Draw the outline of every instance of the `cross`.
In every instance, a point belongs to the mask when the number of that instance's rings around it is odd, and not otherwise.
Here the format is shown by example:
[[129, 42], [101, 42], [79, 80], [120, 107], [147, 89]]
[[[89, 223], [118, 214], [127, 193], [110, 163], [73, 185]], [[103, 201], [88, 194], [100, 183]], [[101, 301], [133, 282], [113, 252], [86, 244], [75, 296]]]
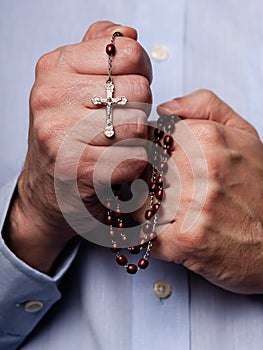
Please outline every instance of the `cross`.
[[104, 131], [105, 136], [109, 138], [111, 138], [114, 134], [113, 122], [112, 117], [112, 108], [114, 104], [123, 105], [127, 104], [127, 98], [124, 96], [117, 97], [113, 97], [114, 88], [115, 88], [114, 84], [112, 80], [107, 80], [106, 83], [105, 88], [106, 94], [106, 98], [95, 96], [92, 98], [92, 102], [97, 105], [98, 104], [102, 104], [106, 105], [106, 123]]

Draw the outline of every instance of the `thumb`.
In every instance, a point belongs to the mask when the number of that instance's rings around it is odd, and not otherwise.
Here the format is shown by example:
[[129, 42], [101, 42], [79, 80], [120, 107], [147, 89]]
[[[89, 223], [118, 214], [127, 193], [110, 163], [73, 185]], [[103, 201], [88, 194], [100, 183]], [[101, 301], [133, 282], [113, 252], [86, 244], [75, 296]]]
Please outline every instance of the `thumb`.
[[82, 41], [87, 41], [87, 40], [99, 38], [107, 36], [112, 36], [114, 32], [120, 32], [124, 35], [122, 36], [128, 37], [132, 39], [137, 40], [137, 31], [134, 29], [130, 27], [122, 26], [120, 24], [116, 24], [110, 21], [99, 21], [94, 23], [89, 27], [89, 28], [85, 34]]
[[177, 98], [171, 101], [164, 103], [158, 107], [158, 111], [159, 115], [176, 114], [186, 119], [204, 119], [209, 120], [234, 128], [246, 131], [258, 137], [257, 132], [253, 126], [244, 119], [238, 115], [235, 111], [224, 102], [216, 95], [212, 92], [208, 90], [198, 90], [183, 97]]

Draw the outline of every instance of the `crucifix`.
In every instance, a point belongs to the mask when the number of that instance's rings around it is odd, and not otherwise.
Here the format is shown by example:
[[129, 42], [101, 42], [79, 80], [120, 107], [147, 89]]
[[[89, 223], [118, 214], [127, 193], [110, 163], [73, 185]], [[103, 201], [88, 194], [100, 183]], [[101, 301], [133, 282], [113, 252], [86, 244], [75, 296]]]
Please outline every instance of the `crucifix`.
[[113, 122], [112, 113], [113, 105], [125, 105], [128, 99], [124, 96], [117, 97], [113, 97], [114, 89], [114, 84], [112, 80], [108, 79], [106, 82], [105, 88], [106, 94], [106, 98], [95, 96], [92, 98], [92, 102], [97, 105], [97, 104], [101, 104], [106, 105], [106, 122], [105, 126], [104, 133], [106, 137], [111, 138], [114, 134]]

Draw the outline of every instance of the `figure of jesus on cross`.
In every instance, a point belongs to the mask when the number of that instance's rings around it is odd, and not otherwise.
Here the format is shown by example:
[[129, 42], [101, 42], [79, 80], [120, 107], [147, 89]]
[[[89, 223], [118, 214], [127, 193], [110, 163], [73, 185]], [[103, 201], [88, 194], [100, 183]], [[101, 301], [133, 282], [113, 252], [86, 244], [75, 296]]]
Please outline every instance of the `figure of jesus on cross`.
[[106, 123], [104, 131], [105, 136], [109, 138], [110, 138], [115, 135], [114, 134], [113, 121], [112, 112], [113, 106], [114, 104], [121, 105], [125, 105], [128, 99], [124, 96], [117, 97], [113, 97], [114, 89], [114, 85], [113, 81], [109, 79], [109, 80], [106, 81], [105, 89], [106, 93], [106, 98], [98, 97], [100, 96], [95, 96], [92, 98], [92, 102], [97, 105], [97, 104], [101, 104], [106, 105]]

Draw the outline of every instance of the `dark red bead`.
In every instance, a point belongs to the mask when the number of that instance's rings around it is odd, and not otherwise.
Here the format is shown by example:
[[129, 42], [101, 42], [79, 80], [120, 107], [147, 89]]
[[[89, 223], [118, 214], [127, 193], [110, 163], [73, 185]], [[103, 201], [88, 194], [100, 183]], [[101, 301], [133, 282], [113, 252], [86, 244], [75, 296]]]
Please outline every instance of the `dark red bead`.
[[124, 266], [126, 265], [128, 261], [126, 257], [123, 255], [119, 255], [116, 257], [116, 261], [119, 265]]
[[121, 37], [124, 35], [122, 33], [117, 31], [118, 32], [114, 32], [112, 36], [113, 38], [117, 37]]
[[164, 137], [164, 138], [163, 142], [165, 146], [170, 147], [173, 145], [173, 138], [171, 136], [167, 135]]
[[169, 118], [169, 116], [165, 115], [163, 115], [159, 117], [157, 121], [157, 125], [164, 125], [168, 122]]
[[119, 208], [115, 210], [117, 211], [114, 212], [114, 216], [118, 218], [119, 218], [123, 215], [120, 210]]
[[152, 209], [155, 214], [160, 208], [160, 204], [158, 203], [156, 203], [154, 204]]
[[112, 204], [111, 201], [107, 201], [105, 204], [106, 208], [111, 209]]
[[163, 186], [163, 178], [161, 175], [156, 178], [156, 182], [158, 186], [158, 187], [162, 188]]
[[156, 240], [157, 236], [156, 232], [151, 232], [149, 235], [149, 239], [152, 241]]
[[157, 140], [153, 142], [152, 148], [153, 152], [159, 152], [159, 154], [162, 149], [162, 146], [160, 142], [160, 141]]
[[113, 223], [113, 219], [112, 215], [107, 215], [106, 220], [106, 224], [110, 225], [111, 224]]
[[162, 151], [162, 156], [167, 159], [169, 159], [170, 155], [171, 157], [172, 151], [169, 149], [171, 148], [164, 148]]
[[121, 250], [121, 249], [116, 247], [112, 247], [111, 250], [114, 254], [115, 252], [115, 254], [120, 252]]
[[139, 246], [131, 246], [133, 247], [129, 247], [128, 249], [131, 254], [136, 254], [140, 253], [141, 249], [141, 247]]
[[146, 244], [146, 242], [145, 238], [141, 238], [139, 241], [140, 248], [141, 246], [143, 249], [145, 242]]
[[167, 133], [172, 134], [175, 130], [175, 125], [173, 121], [171, 121], [165, 125], [165, 129]]
[[115, 233], [114, 230], [110, 230], [110, 233], [109, 231], [111, 238], [113, 238], [115, 237]]
[[154, 133], [154, 135], [155, 139], [159, 139], [158, 140], [162, 139], [163, 135], [164, 135], [164, 131], [158, 128], [155, 128]]
[[155, 152], [155, 153], [152, 157], [152, 163], [155, 167], [161, 160], [161, 155], [159, 153]]
[[167, 173], [168, 170], [168, 166], [167, 162], [160, 162], [158, 165], [158, 169], [160, 172], [164, 174]]
[[146, 211], [145, 214], [145, 218], [146, 220], [150, 220], [153, 216], [154, 214], [152, 210], [150, 209]]
[[151, 182], [149, 188], [150, 192], [155, 192], [157, 188], [157, 186], [156, 182]]
[[152, 224], [148, 223], [145, 223], [143, 226], [143, 232], [147, 234], [151, 232], [152, 230], [152, 226], [153, 228]]
[[109, 43], [106, 47], [106, 52], [109, 56], [113, 56], [114, 55], [116, 50], [115, 45], [111, 43], [110, 45]]
[[116, 226], [118, 227], [116, 228], [123, 229], [124, 228], [124, 224], [123, 221], [118, 221]]
[[148, 267], [149, 263], [147, 259], [142, 258], [142, 259], [139, 260], [138, 265], [140, 269], [146, 269]]
[[121, 239], [123, 244], [127, 247], [130, 245], [130, 241], [124, 234], [124, 237], [123, 235]]
[[147, 241], [141, 246], [144, 248], [148, 248], [149, 241]]
[[155, 197], [160, 200], [162, 200], [163, 196], [163, 189], [160, 189], [155, 193]]
[[129, 264], [127, 267], [127, 272], [130, 274], [135, 274], [136, 273], [138, 269], [136, 265], [134, 264]]

